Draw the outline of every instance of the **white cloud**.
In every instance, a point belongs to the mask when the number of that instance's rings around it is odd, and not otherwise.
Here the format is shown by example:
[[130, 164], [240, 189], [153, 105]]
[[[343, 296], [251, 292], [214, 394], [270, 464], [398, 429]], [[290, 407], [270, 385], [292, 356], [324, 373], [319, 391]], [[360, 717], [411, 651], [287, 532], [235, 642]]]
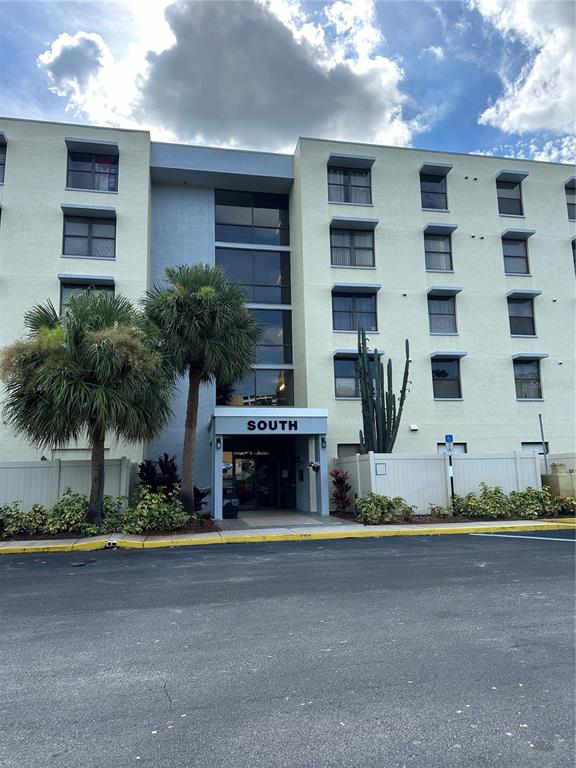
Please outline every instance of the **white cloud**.
[[436, 46], [432, 45], [428, 47], [421, 50], [420, 58], [427, 54], [431, 55], [439, 61], [445, 60], [445, 50], [440, 46]]
[[292, 147], [298, 135], [323, 135], [338, 139], [408, 145], [416, 133], [424, 129], [425, 118], [405, 119], [403, 111], [407, 100], [403, 88], [404, 72], [398, 63], [380, 53], [384, 38], [375, 23], [374, 0], [337, 0], [312, 18], [296, 0], [259, 0], [255, 2], [167, 2], [140, 4], [133, 0], [126, 5], [134, 17], [133, 39], [123, 56], [114, 58], [104, 38], [92, 33], [63, 34], [38, 58], [38, 65], [47, 73], [51, 89], [68, 100], [67, 111], [96, 123], [127, 126], [150, 126], [154, 137], [272, 149]]
[[473, 154], [492, 155], [561, 163], [572, 164], [576, 163], [576, 136], [566, 136], [558, 138], [545, 137], [540, 139], [536, 138], [525, 140], [520, 140], [513, 144], [501, 144], [486, 151], [478, 150]]
[[468, 0], [470, 7], [477, 10], [505, 39], [519, 41], [530, 51], [531, 59], [515, 80], [506, 72], [500, 73], [504, 86], [504, 94], [480, 115], [479, 122], [496, 127], [508, 133], [524, 133], [532, 131], [553, 131], [559, 133], [571, 133], [575, 128], [576, 105], [576, 92], [574, 88], [575, 56], [574, 5], [568, 0]]

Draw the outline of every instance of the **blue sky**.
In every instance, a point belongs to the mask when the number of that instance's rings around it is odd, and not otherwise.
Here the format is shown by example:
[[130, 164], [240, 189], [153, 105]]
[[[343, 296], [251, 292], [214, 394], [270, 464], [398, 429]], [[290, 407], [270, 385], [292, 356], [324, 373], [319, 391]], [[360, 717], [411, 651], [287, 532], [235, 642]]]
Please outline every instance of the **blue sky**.
[[117, 2], [20, 1], [0, 3], [0, 115], [150, 129], [154, 139], [290, 151], [300, 135], [469, 152], [478, 152], [570, 162], [576, 154], [574, 77], [575, 11], [571, 0], [471, 0], [442, 2], [411, 0], [339, 0], [330, 4], [280, 0], [187, 2], [124, 0]]

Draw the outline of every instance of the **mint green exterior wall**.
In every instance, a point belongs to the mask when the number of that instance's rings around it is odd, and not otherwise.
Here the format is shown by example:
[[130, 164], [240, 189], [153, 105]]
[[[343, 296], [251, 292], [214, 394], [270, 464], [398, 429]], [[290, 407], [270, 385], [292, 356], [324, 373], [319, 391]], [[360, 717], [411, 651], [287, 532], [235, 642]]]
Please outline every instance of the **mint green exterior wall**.
[[[149, 191], [150, 187], [149, 154], [150, 141], [148, 132], [119, 130], [1, 118], [0, 127], [7, 139], [5, 182], [0, 187], [1, 222], [0, 229], [0, 348], [20, 337], [23, 330], [23, 314], [35, 303], [49, 298], [57, 309], [61, 298], [58, 274], [101, 276], [113, 276], [116, 291], [138, 302], [147, 288]], [[63, 227], [62, 203], [116, 208], [116, 260], [62, 257]], [[119, 180], [117, 193], [66, 189], [67, 156], [66, 137], [119, 143]], [[0, 459], [17, 460], [40, 458], [42, 453], [11, 433], [0, 421]], [[143, 446], [126, 446], [110, 440], [107, 444], [107, 458], [125, 457], [141, 461]], [[54, 453], [54, 457], [85, 458], [89, 455], [83, 445]]]
[[[522, 441], [539, 441], [538, 413], [542, 413], [551, 451], [571, 451], [575, 444], [575, 378], [574, 361], [575, 277], [570, 243], [576, 232], [567, 216], [564, 181], [574, 173], [570, 167], [556, 164], [304, 139], [300, 139], [296, 152], [292, 209], [294, 294], [298, 302], [293, 315], [297, 342], [297, 404], [329, 409], [329, 454], [335, 456], [339, 443], [357, 443], [362, 414], [358, 400], [337, 400], [334, 395], [333, 357], [335, 350], [356, 348], [356, 334], [332, 331], [331, 290], [333, 283], [373, 283], [383, 285], [378, 294], [378, 333], [369, 334], [371, 344], [393, 358], [397, 384], [402, 376], [404, 338], [411, 340], [411, 384], [396, 448], [400, 452], [435, 452], [445, 433], [453, 433], [457, 442], [466, 442], [470, 452], [519, 450]], [[329, 223], [333, 216], [379, 219], [375, 232], [375, 268], [335, 268], [330, 265]], [[328, 203], [326, 164], [331, 153], [372, 156], [372, 206]], [[435, 351], [467, 351], [461, 362], [462, 400], [449, 402], [433, 399], [430, 356]], [[456, 300], [458, 336], [429, 335], [427, 289], [434, 285], [462, 286]], [[444, 222], [459, 226], [452, 236], [454, 273], [432, 273], [425, 270], [423, 231], [426, 224]], [[516, 401], [512, 357], [515, 353], [548, 353], [541, 363], [543, 402]], [[510, 335], [506, 293], [517, 288], [542, 290], [534, 302], [537, 338], [515, 338]], [[424, 162], [448, 164], [448, 213], [421, 210], [419, 171]], [[505, 276], [500, 234], [509, 227], [537, 230], [527, 243], [531, 276]], [[522, 186], [525, 218], [498, 214], [495, 176], [503, 169], [529, 172]]]

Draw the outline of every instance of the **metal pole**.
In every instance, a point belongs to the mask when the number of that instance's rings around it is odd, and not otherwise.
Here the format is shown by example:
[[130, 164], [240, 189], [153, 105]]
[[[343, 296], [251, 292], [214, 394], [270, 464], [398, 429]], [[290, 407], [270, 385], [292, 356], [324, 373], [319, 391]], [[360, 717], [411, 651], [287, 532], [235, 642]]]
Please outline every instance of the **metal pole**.
[[454, 491], [454, 485], [453, 468], [452, 453], [453, 452], [449, 451], [449, 471], [451, 491], [451, 500], [453, 505], [455, 492]]
[[545, 466], [545, 473], [549, 475], [548, 453], [544, 435], [542, 416], [542, 414], [538, 414], [541, 436], [541, 440], [543, 449]]

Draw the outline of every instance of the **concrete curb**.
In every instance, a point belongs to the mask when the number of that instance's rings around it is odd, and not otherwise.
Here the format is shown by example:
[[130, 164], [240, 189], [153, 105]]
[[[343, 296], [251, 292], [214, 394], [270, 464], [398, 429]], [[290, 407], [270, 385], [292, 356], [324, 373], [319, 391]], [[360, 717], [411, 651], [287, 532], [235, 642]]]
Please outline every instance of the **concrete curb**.
[[384, 526], [367, 527], [360, 529], [345, 528], [309, 531], [304, 529], [294, 530], [283, 529], [276, 532], [254, 530], [240, 533], [213, 532], [201, 534], [177, 534], [165, 536], [145, 536], [113, 535], [78, 539], [41, 541], [19, 541], [0, 543], [0, 555], [58, 552], [84, 552], [109, 548], [108, 542], [114, 541], [116, 549], [149, 549], [220, 544], [342, 539], [353, 538], [376, 538], [400, 536], [461, 535], [479, 533], [499, 533], [525, 531], [556, 530], [575, 530], [576, 526], [570, 519], [562, 522], [552, 521], [537, 521], [487, 525], [478, 525], [474, 523], [464, 523], [455, 528], [445, 524], [438, 526], [423, 526], [416, 528], [404, 528]]

